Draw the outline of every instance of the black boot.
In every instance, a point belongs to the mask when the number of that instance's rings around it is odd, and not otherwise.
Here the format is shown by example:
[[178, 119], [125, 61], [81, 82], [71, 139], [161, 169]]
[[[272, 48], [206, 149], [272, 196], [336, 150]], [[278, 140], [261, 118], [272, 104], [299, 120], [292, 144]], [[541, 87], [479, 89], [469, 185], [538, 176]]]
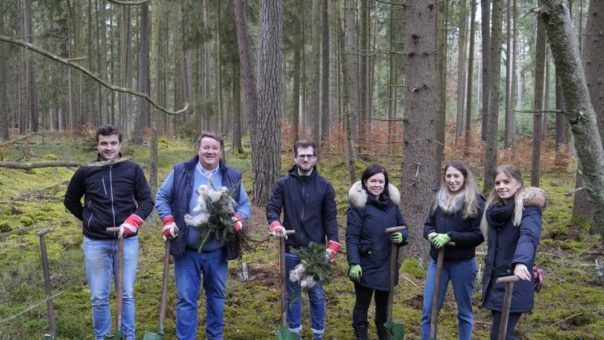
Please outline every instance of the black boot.
[[381, 321], [375, 320], [375, 323], [377, 332], [378, 340], [389, 340], [389, 334], [388, 330], [384, 325], [385, 321]]
[[360, 322], [358, 323], [354, 323], [352, 324], [354, 331], [356, 339], [357, 340], [368, 340], [368, 323], [366, 322]]

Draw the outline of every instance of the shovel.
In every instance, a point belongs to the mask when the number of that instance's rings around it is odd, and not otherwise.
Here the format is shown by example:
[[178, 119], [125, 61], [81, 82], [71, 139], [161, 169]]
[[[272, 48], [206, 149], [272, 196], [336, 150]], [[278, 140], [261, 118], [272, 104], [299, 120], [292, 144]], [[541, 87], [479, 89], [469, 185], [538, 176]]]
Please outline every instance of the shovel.
[[[438, 251], [437, 261], [437, 265], [433, 296], [431, 318], [430, 339], [437, 339], [437, 327], [439, 310], [438, 305], [440, 294], [441, 279], [444, 260], [444, 254], [445, 248], [443, 245]], [[446, 246], [453, 246], [456, 244], [453, 242], [449, 242]]]
[[170, 244], [170, 240], [165, 241], [164, 265], [162, 285], [159, 315], [159, 332], [146, 331], [144, 335], [143, 340], [162, 340], [164, 333], [164, 324], [166, 304], [169, 273]]
[[509, 312], [510, 310], [514, 283], [520, 279], [514, 275], [510, 276], [500, 277], [496, 279], [496, 283], [500, 284], [505, 283], [505, 289], [503, 305], [502, 313], [499, 327], [498, 336], [498, 340], [502, 340], [506, 339], [507, 327], [509, 316]]
[[[297, 340], [299, 335], [295, 332], [290, 331], [287, 325], [287, 306], [286, 293], [287, 277], [285, 259], [285, 237], [279, 237], [280, 274], [281, 292], [281, 324], [276, 334], [276, 340]], [[291, 235], [295, 233], [295, 230], [286, 230], [285, 233], [287, 235]]]
[[[118, 238], [117, 261], [117, 275], [115, 288], [116, 304], [116, 330], [114, 334], [105, 338], [105, 339], [120, 340], [125, 340], [125, 337], [121, 331], [122, 315], [122, 303], [123, 287], [122, 289], [123, 281], [123, 238]], [[105, 230], [108, 232], [118, 232], [120, 228], [118, 227], [110, 227]]]
[[[397, 275], [398, 255], [399, 246], [395, 244], [391, 244], [390, 259], [390, 273], [389, 292], [387, 306], [387, 321], [384, 325], [386, 329], [388, 329], [390, 340], [402, 340], [404, 335], [404, 324], [399, 322], [392, 321], [392, 315], [394, 292], [395, 276]], [[390, 234], [394, 232], [398, 232], [406, 229], [406, 226], [398, 226], [385, 229], [386, 233]]]
[[51, 295], [51, 285], [49, 275], [49, 268], [46, 245], [45, 239], [45, 235], [50, 230], [44, 229], [37, 232], [40, 240], [40, 246], [44, 283], [46, 296], [47, 308], [48, 328], [50, 332], [44, 335], [43, 340], [52, 340], [56, 339], [56, 323], [55, 316], [54, 307]]

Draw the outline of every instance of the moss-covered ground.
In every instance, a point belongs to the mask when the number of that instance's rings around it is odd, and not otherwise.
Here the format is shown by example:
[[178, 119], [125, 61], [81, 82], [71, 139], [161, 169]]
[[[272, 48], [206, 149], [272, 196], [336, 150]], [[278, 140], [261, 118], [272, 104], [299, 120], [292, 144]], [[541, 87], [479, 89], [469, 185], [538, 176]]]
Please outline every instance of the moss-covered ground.
[[[59, 339], [92, 339], [90, 301], [82, 258], [82, 236], [80, 223], [65, 210], [62, 203], [63, 195], [74, 168], [42, 168], [29, 171], [0, 168], [0, 339], [41, 339], [47, 328], [45, 296], [40, 264], [39, 240], [35, 231], [45, 228], [51, 229], [46, 236], [53, 294], [60, 294], [54, 299]], [[545, 287], [536, 297], [534, 313], [522, 317], [518, 330], [521, 339], [601, 339], [604, 335], [604, 286], [596, 278], [594, 260], [604, 261], [603, 247], [599, 236], [589, 234], [587, 228], [569, 223], [572, 207], [572, 197], [565, 194], [574, 190], [574, 169], [549, 170], [543, 175], [542, 186], [551, 196], [551, 204], [544, 214], [544, 230], [537, 261], [544, 269]], [[280, 323], [280, 316], [277, 242], [266, 237], [266, 223], [263, 207], [254, 207], [253, 217], [245, 224], [251, 233], [253, 250], [245, 253], [242, 259], [230, 262], [225, 317], [225, 339], [272, 339]], [[160, 225], [156, 216], [151, 216], [140, 231], [139, 270], [137, 274], [136, 297], [138, 339], [147, 330], [157, 330], [157, 325], [162, 269], [163, 244], [159, 235]], [[418, 339], [425, 271], [415, 259], [406, 259], [400, 271], [401, 278], [394, 303], [395, 320], [403, 322], [407, 339]], [[347, 267], [344, 255], [337, 260], [336, 278], [326, 288], [327, 314], [326, 339], [353, 339], [350, 318], [354, 298], [352, 285], [345, 275]], [[38, 136], [22, 141], [29, 161], [52, 160], [66, 160], [91, 161], [95, 155], [94, 140], [89, 136], [54, 135], [43, 138]], [[340, 232], [344, 233], [348, 171], [342, 160], [324, 158], [320, 171], [332, 181], [336, 189]], [[195, 151], [192, 141], [161, 139], [159, 145], [159, 183], [175, 163], [189, 158]], [[457, 333], [455, 304], [450, 291], [439, 321], [440, 339], [455, 339]], [[475, 293], [475, 339], [487, 339], [490, 325], [490, 315], [479, 307], [480, 292]], [[243, 171], [245, 187], [249, 192], [252, 187], [250, 154], [233, 155], [227, 147], [227, 162]], [[165, 339], [174, 339], [175, 299], [174, 277], [171, 270]], [[128, 142], [123, 146], [123, 153], [143, 165], [147, 176], [149, 160], [148, 145], [136, 146]], [[204, 338], [204, 298], [199, 299], [199, 338]], [[19, 158], [14, 147], [4, 147], [3, 160]], [[305, 339], [310, 335], [308, 308], [305, 301], [304, 324]], [[240, 280], [243, 263], [247, 264], [250, 280], [246, 282]], [[290, 166], [291, 155], [283, 154], [283, 170]], [[485, 251], [482, 247], [479, 252], [479, 264]], [[372, 322], [369, 330], [374, 333]]]

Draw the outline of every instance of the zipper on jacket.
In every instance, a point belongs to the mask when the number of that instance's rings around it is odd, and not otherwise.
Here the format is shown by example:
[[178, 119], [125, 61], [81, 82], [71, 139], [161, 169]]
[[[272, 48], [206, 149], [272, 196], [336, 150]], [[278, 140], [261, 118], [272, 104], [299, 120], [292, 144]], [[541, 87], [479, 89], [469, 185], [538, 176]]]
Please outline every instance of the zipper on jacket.
[[102, 184], [105, 196], [107, 196], [107, 191], [106, 184], [104, 180], [104, 177], [101, 177], [102, 181]]
[[112, 166], [110, 166], [109, 169], [109, 177], [110, 191], [110, 195], [111, 207], [113, 219], [113, 227], [117, 226], [116, 225], [116, 220], [114, 204], [113, 188], [112, 177]]

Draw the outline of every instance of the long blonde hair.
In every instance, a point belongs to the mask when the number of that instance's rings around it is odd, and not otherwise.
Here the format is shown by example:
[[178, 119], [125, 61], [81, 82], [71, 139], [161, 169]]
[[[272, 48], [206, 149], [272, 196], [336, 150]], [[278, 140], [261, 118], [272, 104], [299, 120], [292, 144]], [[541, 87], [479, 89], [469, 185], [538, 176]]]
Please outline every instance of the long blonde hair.
[[[476, 217], [478, 213], [478, 205], [477, 196], [478, 192], [475, 178], [473, 174], [469, 169], [464, 162], [455, 160], [446, 162], [443, 172], [443, 183], [438, 193], [432, 208], [435, 209], [438, 205], [438, 195], [443, 191], [447, 196], [447, 201], [446, 206], [452, 206], [455, 196], [460, 195], [464, 195], [463, 216], [464, 219], [470, 217]], [[451, 167], [461, 172], [464, 177], [464, 184], [458, 193], [451, 193], [448, 189], [445, 178], [447, 169]]]
[[[520, 188], [514, 193], [515, 207], [512, 219], [512, 225], [517, 226], [521, 225], [523, 206], [522, 194], [520, 195], [525, 188], [522, 179], [521, 171], [514, 165], [510, 164], [506, 164], [497, 167], [493, 177], [496, 178], [498, 174], [503, 174], [507, 177], [515, 180], [520, 184]], [[488, 223], [486, 220], [486, 215], [488, 208], [495, 204], [499, 204], [504, 202], [497, 194], [494, 187], [486, 202], [483, 217], [481, 221], [481, 229], [484, 235], [487, 231]]]

